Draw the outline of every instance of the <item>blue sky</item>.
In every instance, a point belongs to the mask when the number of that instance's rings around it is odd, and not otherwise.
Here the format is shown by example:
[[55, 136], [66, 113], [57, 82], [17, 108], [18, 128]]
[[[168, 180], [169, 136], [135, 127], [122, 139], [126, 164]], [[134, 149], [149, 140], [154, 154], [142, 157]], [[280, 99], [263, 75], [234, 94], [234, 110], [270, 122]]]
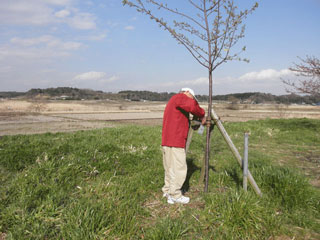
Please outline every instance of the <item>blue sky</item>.
[[[182, 87], [192, 87], [197, 94], [208, 94], [207, 69], [198, 64], [193, 57], [166, 32], [145, 16], [131, 8], [122, 6], [121, 0], [1, 0], [0, 5], [0, 91], [26, 91], [32, 88], [65, 87], [87, 88], [109, 92], [117, 92], [123, 90], [147, 90], [159, 92], [176, 92]], [[215, 95], [221, 94], [258, 91], [275, 94], [285, 94], [285, 88], [280, 79], [294, 77], [288, 69], [295, 62], [299, 62], [298, 56], [303, 57], [307, 55], [320, 57], [320, 0], [265, 0], [259, 2], [259, 8], [245, 20], [246, 28], [245, 38], [239, 42], [238, 47], [246, 46], [247, 50], [240, 57], [250, 58], [250, 63], [234, 61], [223, 64], [214, 73], [214, 82], [213, 91]], [[255, 2], [250, 0], [241, 0], [239, 4], [249, 6]], [[172, 0], [176, 4], [186, 4], [188, 1]]]

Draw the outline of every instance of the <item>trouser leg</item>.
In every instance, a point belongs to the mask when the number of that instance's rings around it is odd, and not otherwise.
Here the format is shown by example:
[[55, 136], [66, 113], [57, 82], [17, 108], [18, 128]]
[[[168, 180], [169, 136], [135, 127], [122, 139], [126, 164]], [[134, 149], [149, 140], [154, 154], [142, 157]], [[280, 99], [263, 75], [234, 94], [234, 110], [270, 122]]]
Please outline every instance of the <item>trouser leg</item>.
[[187, 174], [187, 169], [186, 156], [185, 149], [183, 148], [176, 148], [172, 147], [171, 149], [170, 160], [170, 166], [169, 170], [170, 176], [170, 181], [169, 194], [174, 198], [178, 198], [182, 196], [181, 189], [185, 181]]
[[162, 188], [162, 192], [165, 193], [169, 193], [170, 181], [170, 156], [171, 148], [169, 147], [164, 146], [162, 147], [163, 159], [163, 164], [165, 176], [164, 177], [164, 186]]

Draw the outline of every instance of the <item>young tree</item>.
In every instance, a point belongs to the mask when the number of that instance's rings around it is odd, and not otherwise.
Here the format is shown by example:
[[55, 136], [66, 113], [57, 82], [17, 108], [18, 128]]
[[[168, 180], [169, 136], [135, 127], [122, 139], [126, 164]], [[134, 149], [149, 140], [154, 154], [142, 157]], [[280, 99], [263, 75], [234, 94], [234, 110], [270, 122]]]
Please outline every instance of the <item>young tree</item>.
[[315, 57], [306, 56], [306, 59], [299, 58], [302, 62], [298, 64], [294, 63], [294, 66], [288, 69], [295, 73], [296, 76], [300, 78], [296, 81], [292, 80], [288, 80], [282, 79], [282, 82], [286, 84], [286, 85], [290, 87], [290, 89], [286, 89], [288, 92], [293, 93], [303, 93], [313, 95], [320, 95], [320, 59], [319, 59]]
[[[250, 9], [240, 11], [233, 0], [196, 0], [174, 1], [170, 1], [171, 6], [164, 1], [158, 0], [123, 0], [123, 4], [136, 8], [137, 11], [147, 15], [153, 20], [170, 33], [175, 40], [180, 44], [186, 48], [196, 61], [204, 67], [208, 69], [209, 97], [208, 103], [207, 124], [205, 168], [205, 193], [208, 188], [208, 171], [210, 151], [210, 139], [212, 99], [213, 84], [212, 79], [213, 71], [223, 63], [233, 60], [238, 60], [249, 61], [246, 59], [242, 59], [238, 56], [241, 52], [245, 51], [245, 47], [236, 52], [230, 50], [237, 44], [240, 39], [244, 37], [245, 26], [243, 20], [259, 6], [256, 2]], [[173, 7], [174, 4], [178, 4], [179, 8]], [[160, 16], [167, 16], [166, 20]]]

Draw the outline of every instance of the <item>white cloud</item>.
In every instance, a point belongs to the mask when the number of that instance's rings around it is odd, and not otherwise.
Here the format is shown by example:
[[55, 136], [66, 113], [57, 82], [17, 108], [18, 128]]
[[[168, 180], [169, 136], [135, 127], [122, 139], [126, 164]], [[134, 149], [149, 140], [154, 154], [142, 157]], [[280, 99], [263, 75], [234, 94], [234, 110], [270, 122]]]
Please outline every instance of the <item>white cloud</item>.
[[281, 80], [283, 78], [290, 78], [294, 76], [292, 72], [288, 69], [283, 69], [279, 70], [273, 69], [261, 69], [263, 70], [250, 72], [244, 74], [239, 77], [227, 77], [218, 79], [214, 82], [214, 86], [217, 90], [223, 94], [226, 92], [260, 92], [279, 94], [286, 94], [284, 85]]
[[119, 77], [114, 75], [110, 77], [107, 77], [107, 74], [104, 72], [99, 72], [91, 71], [89, 72], [82, 73], [80, 74], [75, 76], [74, 79], [74, 80], [81, 81], [96, 81], [100, 83], [107, 83], [115, 81], [119, 79]]
[[111, 76], [112, 77], [106, 79], [106, 82], [113, 82], [118, 80], [121, 78], [118, 76], [115, 75]]
[[179, 89], [183, 87], [198, 87], [207, 86], [208, 84], [208, 78], [204, 77], [200, 77], [198, 78], [189, 80], [185, 80], [174, 82], [165, 82], [161, 83], [158, 85], [156, 85], [162, 88], [169, 87], [170, 87], [174, 88]]
[[106, 20], [106, 24], [111, 28], [115, 28], [119, 26], [121, 24], [118, 22], [116, 22], [108, 20], [107, 22]]
[[209, 81], [207, 77], [201, 77], [196, 79], [184, 81], [179, 82], [180, 85], [193, 86], [206, 85], [210, 82]]
[[62, 10], [61, 10], [55, 13], [54, 15], [59, 18], [64, 18], [70, 15], [71, 14], [69, 10], [64, 9]]
[[84, 3], [90, 6], [93, 6], [95, 4], [91, 1], [87, 1]]
[[51, 58], [62, 57], [70, 56], [72, 51], [75, 51], [81, 48], [83, 45], [82, 43], [73, 41], [64, 41], [56, 37], [49, 35], [43, 35], [43, 36], [32, 38], [23, 38], [15, 37], [10, 39], [10, 44], [0, 45], [0, 60], [7, 60], [11, 59], [17, 62], [25, 61], [26, 59], [31, 60], [43, 59], [50, 60]]
[[25, 25], [45, 25], [53, 21], [52, 14], [51, 16], [52, 10], [48, 5], [41, 3], [38, 4], [38, 1], [31, 0], [29, 1], [25, 1], [19, 0], [15, 1], [7, 0], [2, 0], [0, 6], [0, 21], [2, 24]]
[[[0, 23], [2, 24], [30, 26], [45, 26], [51, 24], [55, 24], [62, 23], [69, 25], [70, 27], [82, 30], [95, 29], [96, 25], [95, 21], [96, 19], [94, 15], [90, 13], [80, 11], [76, 8], [72, 6], [73, 2], [72, 0], [27, 0], [29, 1], [21, 0], [1, 0], [0, 9]], [[61, 7], [65, 7], [62, 10]]]
[[50, 35], [45, 35], [35, 38], [24, 38], [26, 39], [16, 37], [11, 39], [10, 42], [16, 45], [25, 46], [23, 47], [34, 46], [41, 46], [43, 43], [46, 47], [58, 50], [67, 50], [67, 51], [71, 50], [75, 50], [79, 49], [82, 45], [83, 44], [79, 42], [69, 41], [64, 42], [60, 39]]
[[1, 66], [0, 69], [0, 73], [4, 73], [9, 72], [12, 70], [12, 66]]
[[16, 63], [27, 60], [35, 60], [44, 59], [48, 60], [52, 58], [61, 57], [65, 57], [70, 56], [70, 52], [62, 49], [56, 50], [58, 49], [48, 48], [12, 48], [0, 47], [0, 60], [2, 60], [15, 59], [14, 63]]
[[[249, 72], [238, 77], [232, 77], [228, 76], [213, 79], [213, 92], [215, 95], [220, 94], [232, 93], [249, 92], [262, 92], [278, 94], [285, 94], [285, 88], [282, 82], [281, 83], [281, 78], [290, 78], [294, 76], [290, 70], [286, 69], [279, 70], [271, 69], [262, 69], [264, 70]], [[156, 91], [170, 91], [177, 92], [180, 88], [185, 87], [189, 87], [193, 88], [197, 94], [208, 94], [208, 77], [200, 77], [194, 79], [178, 81], [164, 82], [151, 86], [140, 86], [141, 89], [148, 87]]]
[[288, 69], [284, 69], [277, 71], [279, 70], [271, 69], [266, 69], [256, 72], [250, 72], [245, 74], [240, 77], [239, 76], [239, 80], [244, 81], [250, 81], [255, 80], [253, 81], [262, 80], [271, 80], [278, 79], [285, 76], [291, 75], [293, 73]]
[[35, 0], [38, 2], [43, 2], [54, 5], [61, 5], [61, 6], [70, 4], [72, 1], [73, 0]]
[[89, 36], [86, 37], [87, 40], [96, 41], [100, 41], [106, 38], [107, 36], [107, 34], [105, 33], [101, 33], [101, 34]]
[[98, 72], [90, 71], [92, 72], [88, 72], [80, 74], [74, 77], [75, 80], [97, 80], [105, 78], [106, 74], [107, 73], [102, 72]]
[[135, 27], [130, 25], [128, 26], [127, 27], [126, 25], [125, 30], [127, 30], [131, 31], [135, 29]]
[[80, 12], [81, 13], [76, 13], [76, 15], [66, 21], [72, 27], [78, 29], [85, 30], [94, 29], [96, 28], [95, 17], [92, 15], [93, 14]]
[[15, 37], [10, 39], [10, 42], [13, 44], [17, 45], [24, 46], [26, 47], [35, 45], [48, 42], [49, 41], [50, 41], [51, 36], [40, 36], [42, 37], [34, 38], [24, 38], [26, 39]]

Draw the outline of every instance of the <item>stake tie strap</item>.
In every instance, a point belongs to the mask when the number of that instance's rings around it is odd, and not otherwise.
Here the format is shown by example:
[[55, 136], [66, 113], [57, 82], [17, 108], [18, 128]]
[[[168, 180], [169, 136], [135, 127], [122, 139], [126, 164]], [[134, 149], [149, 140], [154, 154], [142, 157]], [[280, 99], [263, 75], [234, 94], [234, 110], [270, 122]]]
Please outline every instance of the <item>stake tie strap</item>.
[[209, 127], [211, 126], [212, 122], [211, 123], [211, 118], [209, 115], [206, 119], [206, 126]]

